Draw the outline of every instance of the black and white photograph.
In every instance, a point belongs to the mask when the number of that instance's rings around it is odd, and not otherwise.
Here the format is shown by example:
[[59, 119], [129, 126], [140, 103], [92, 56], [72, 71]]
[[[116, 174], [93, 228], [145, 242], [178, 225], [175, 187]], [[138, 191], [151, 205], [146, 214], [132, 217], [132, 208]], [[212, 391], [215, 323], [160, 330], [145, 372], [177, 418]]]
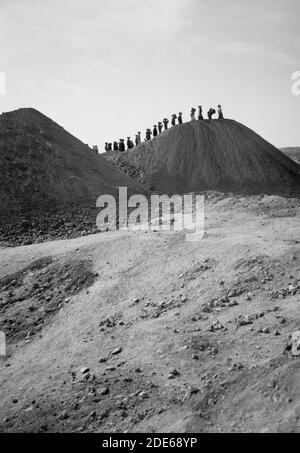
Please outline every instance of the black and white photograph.
[[88, 449], [88, 441], [97, 442], [98, 450], [110, 448], [136, 452], [139, 448], [199, 449], [206, 433], [222, 434], [300, 433], [300, 0], [0, 0], [0, 434], [28, 439], [41, 439], [43, 447], [59, 436], [70, 434], [75, 446]]

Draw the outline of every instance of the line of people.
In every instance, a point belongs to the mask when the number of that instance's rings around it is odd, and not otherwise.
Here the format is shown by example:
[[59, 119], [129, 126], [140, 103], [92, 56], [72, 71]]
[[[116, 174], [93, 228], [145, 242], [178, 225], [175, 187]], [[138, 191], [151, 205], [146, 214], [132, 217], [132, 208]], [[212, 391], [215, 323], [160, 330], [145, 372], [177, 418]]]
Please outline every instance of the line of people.
[[[125, 151], [127, 145], [127, 151], [135, 147], [135, 146], [139, 146], [142, 142], [141, 136], [141, 132], [138, 132], [135, 137], [135, 141], [133, 142], [130, 137], [127, 137], [126, 146], [125, 143], [125, 139], [121, 139], [112, 143], [105, 143], [105, 151]], [[162, 121], [154, 125], [152, 131], [150, 128], [146, 129], [145, 141], [149, 141], [159, 135], [164, 131], [168, 130], [169, 124], [169, 119], [165, 117]], [[179, 125], [183, 124], [182, 112], [179, 112], [178, 116], [175, 114], [172, 115], [171, 122], [172, 127], [177, 126], [176, 119]], [[213, 119], [213, 115], [217, 114], [216, 109], [210, 108], [207, 114], [209, 120]], [[204, 120], [202, 106], [198, 106], [198, 120]], [[192, 122], [196, 120], [196, 114], [197, 110], [192, 107], [190, 116]], [[224, 119], [222, 108], [222, 106], [218, 104], [218, 119]]]

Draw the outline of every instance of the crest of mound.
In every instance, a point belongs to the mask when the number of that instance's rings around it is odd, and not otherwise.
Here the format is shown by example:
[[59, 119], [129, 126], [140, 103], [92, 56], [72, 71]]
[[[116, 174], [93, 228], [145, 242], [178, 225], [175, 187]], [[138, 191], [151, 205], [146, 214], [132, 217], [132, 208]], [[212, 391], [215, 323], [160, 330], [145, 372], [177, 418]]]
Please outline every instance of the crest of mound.
[[169, 129], [151, 141], [143, 143], [139, 146], [127, 152], [119, 154], [118, 158], [121, 163], [128, 164], [142, 171], [144, 182], [151, 186], [161, 193], [183, 193], [194, 191], [216, 190], [226, 192], [256, 194], [262, 193], [271, 194], [278, 194], [288, 196], [300, 193], [300, 166], [249, 128], [233, 120], [206, 120], [186, 123]]
[[85, 144], [76, 138], [50, 119], [34, 109], [25, 108], [0, 115], [0, 206], [2, 210], [7, 210], [23, 208], [44, 208], [61, 205], [95, 205], [97, 197], [102, 194], [117, 195], [119, 186], [127, 186], [129, 193], [145, 193], [145, 188], [111, 164], [102, 156], [97, 154]]
[[286, 148], [281, 148], [282, 153], [283, 152], [289, 157], [299, 164], [300, 164], [300, 147], [290, 147]]

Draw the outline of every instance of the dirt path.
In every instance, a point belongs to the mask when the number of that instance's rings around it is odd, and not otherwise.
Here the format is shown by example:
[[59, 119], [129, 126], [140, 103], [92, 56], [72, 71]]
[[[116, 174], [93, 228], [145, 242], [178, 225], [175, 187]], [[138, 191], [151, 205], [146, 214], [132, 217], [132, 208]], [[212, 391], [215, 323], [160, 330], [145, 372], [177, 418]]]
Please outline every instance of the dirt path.
[[[1, 250], [0, 279], [11, 276], [1, 293], [1, 321], [5, 318], [12, 340], [8, 341], [8, 357], [0, 363], [1, 384], [0, 431], [152, 431], [156, 432], [263, 431], [300, 431], [299, 360], [283, 352], [290, 334], [299, 329], [300, 273], [299, 216], [274, 218], [233, 207], [223, 212], [221, 203], [206, 209], [206, 233], [203, 241], [190, 243], [185, 241], [184, 233], [117, 232]], [[25, 335], [13, 336], [19, 327]]]

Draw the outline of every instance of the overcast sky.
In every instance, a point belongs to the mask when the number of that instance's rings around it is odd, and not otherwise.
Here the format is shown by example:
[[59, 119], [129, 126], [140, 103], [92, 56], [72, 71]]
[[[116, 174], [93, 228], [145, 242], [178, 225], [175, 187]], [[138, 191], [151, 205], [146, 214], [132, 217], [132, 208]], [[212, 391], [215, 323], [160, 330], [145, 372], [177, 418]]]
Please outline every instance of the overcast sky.
[[7, 111], [22, 107], [34, 107], [53, 119], [86, 143], [97, 144], [102, 148], [105, 141], [112, 141], [144, 130], [166, 116], [182, 111], [187, 121], [191, 106], [203, 105], [206, 113], [209, 107], [221, 103], [226, 117], [233, 118], [253, 129], [276, 146], [300, 146], [300, 96], [292, 96], [291, 89], [293, 71], [300, 71], [300, 0], [49, 0], [0, 0], [0, 70], [6, 74], [7, 95], [0, 97], [0, 111]]

